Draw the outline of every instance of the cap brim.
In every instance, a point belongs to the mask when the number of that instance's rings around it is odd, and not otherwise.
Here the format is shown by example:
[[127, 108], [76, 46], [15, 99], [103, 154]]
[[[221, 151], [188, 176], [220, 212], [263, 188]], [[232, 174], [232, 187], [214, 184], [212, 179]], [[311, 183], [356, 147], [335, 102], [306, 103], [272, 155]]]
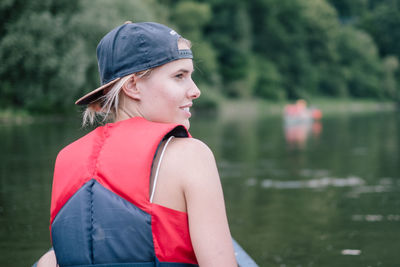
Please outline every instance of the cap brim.
[[103, 85], [80, 98], [74, 103], [77, 105], [86, 105], [91, 103], [95, 101], [104, 94], [104, 90], [107, 89], [113, 85], [118, 81], [121, 79], [119, 78], [117, 78], [108, 83]]

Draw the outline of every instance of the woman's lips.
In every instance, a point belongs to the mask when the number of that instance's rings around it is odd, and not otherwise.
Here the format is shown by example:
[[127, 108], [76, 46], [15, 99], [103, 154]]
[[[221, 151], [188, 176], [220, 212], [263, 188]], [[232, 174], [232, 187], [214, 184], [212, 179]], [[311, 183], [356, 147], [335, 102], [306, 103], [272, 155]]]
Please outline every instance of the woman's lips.
[[188, 118], [191, 117], [190, 108], [192, 105], [191, 103], [180, 107], [180, 109], [184, 111], [185, 114]]

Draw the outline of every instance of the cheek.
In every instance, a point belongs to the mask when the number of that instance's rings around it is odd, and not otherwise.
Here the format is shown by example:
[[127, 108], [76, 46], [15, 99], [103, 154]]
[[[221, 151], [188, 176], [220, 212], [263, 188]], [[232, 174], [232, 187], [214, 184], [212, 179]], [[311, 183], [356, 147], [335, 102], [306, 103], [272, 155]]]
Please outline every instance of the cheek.
[[164, 84], [164, 86], [160, 87], [157, 94], [157, 99], [160, 101], [165, 102], [162, 104], [166, 105], [173, 106], [178, 106], [182, 104], [183, 94], [181, 94], [179, 90], [180, 88], [173, 83], [172, 82]]
[[148, 80], [145, 87], [142, 89], [146, 90], [144, 95], [145, 97], [143, 105], [152, 107], [152, 113], [158, 111], [156, 112], [167, 113], [173, 112], [182, 105], [187, 103], [184, 102], [185, 95], [180, 84], [178, 84], [170, 79], [160, 78], [156, 79]]
[[151, 114], [155, 117], [161, 117], [165, 118], [173, 115], [177, 112], [179, 107], [182, 103], [181, 99], [178, 94], [175, 94], [173, 90], [164, 86], [162, 87], [152, 88], [152, 91], [146, 94], [146, 98], [143, 103], [145, 105], [146, 111]]

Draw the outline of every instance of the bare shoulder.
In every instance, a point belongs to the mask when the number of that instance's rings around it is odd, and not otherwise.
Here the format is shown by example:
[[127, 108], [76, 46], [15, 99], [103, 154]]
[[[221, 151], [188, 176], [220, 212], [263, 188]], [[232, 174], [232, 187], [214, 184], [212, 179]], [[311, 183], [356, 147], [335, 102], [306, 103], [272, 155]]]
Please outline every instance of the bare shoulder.
[[193, 187], [193, 182], [198, 183], [202, 181], [204, 182], [208, 179], [215, 179], [219, 180], [218, 172], [214, 156], [210, 148], [203, 142], [194, 138], [174, 138], [168, 146], [165, 157], [166, 164], [165, 165], [169, 172], [175, 174], [175, 177], [179, 176], [181, 179], [180, 184], [187, 187], [189, 182]]
[[174, 138], [171, 143], [170, 148], [171, 152], [187, 156], [182, 160], [189, 159], [195, 159], [204, 158], [215, 159], [211, 150], [205, 143], [200, 140], [193, 138]]
[[171, 167], [179, 168], [183, 172], [187, 171], [193, 174], [193, 170], [199, 173], [203, 172], [212, 168], [216, 168], [215, 159], [213, 153], [209, 147], [203, 142], [197, 139], [193, 138], [174, 138], [171, 143], [170, 147], [167, 149], [171, 150], [169, 154], [175, 162], [171, 164]]

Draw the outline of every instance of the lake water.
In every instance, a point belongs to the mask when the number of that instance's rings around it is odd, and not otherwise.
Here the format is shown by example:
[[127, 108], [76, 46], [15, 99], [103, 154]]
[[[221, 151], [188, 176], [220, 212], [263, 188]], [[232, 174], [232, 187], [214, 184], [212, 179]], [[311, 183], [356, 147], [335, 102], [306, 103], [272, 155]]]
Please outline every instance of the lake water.
[[[323, 118], [320, 123], [284, 125], [281, 117], [261, 116], [254, 118], [225, 119], [212, 117], [193, 117], [191, 131], [192, 135], [206, 142], [214, 151], [223, 184], [229, 222], [233, 236], [260, 266], [400, 266], [400, 114], [393, 112], [376, 113], [337, 115]], [[52, 173], [55, 157], [62, 147], [84, 134], [77, 119], [68, 121], [38, 122], [22, 124], [0, 124], [0, 266], [29, 266], [50, 246], [48, 228]]]

